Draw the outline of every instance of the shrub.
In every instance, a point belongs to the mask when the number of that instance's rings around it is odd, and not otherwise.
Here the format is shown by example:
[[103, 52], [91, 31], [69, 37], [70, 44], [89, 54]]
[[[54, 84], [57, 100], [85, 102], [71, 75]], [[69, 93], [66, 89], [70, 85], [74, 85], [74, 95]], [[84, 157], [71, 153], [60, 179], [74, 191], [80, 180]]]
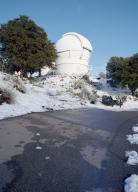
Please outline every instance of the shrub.
[[84, 86], [84, 81], [80, 80], [74, 83], [74, 89], [82, 89]]
[[115, 102], [115, 104], [120, 106], [121, 107], [122, 106], [125, 101], [126, 103], [127, 97], [126, 96], [122, 96], [121, 98], [121, 96], [117, 96]]
[[102, 98], [102, 104], [109, 106], [114, 106], [115, 104], [115, 102], [111, 96], [109, 96], [103, 95]]
[[114, 99], [110, 96], [103, 95], [102, 98], [102, 102], [104, 105], [111, 106], [117, 105], [121, 107], [123, 104], [127, 99], [127, 97], [126, 96], [122, 96], [121, 98], [121, 96], [117, 96], [116, 99]]
[[5, 91], [0, 90], [0, 105], [4, 103], [10, 104], [11, 102], [11, 97], [10, 93], [9, 93]]
[[89, 79], [91, 78], [87, 75], [85, 75], [82, 77], [83, 81], [84, 79], [86, 83], [91, 84], [93, 82]]
[[17, 88], [15, 89], [22, 93], [25, 93], [25, 88], [23, 84], [20, 79], [19, 79], [16, 77], [15, 77], [11, 80], [13, 80], [14, 88]]
[[93, 104], [95, 104], [97, 100], [97, 96], [98, 95], [94, 94], [92, 95], [91, 95], [90, 99], [90, 103]]
[[89, 90], [88, 90], [86, 86], [83, 86], [80, 93], [79, 92], [79, 96], [83, 99], [89, 100], [91, 94]]
[[138, 99], [138, 90], [136, 90], [135, 93], [135, 97], [137, 97]]
[[23, 93], [27, 92], [26, 91], [25, 86], [24, 87], [23, 82], [19, 77], [12, 75], [7, 74], [3, 77], [3, 81], [5, 81], [13, 85], [11, 86], [20, 92]]

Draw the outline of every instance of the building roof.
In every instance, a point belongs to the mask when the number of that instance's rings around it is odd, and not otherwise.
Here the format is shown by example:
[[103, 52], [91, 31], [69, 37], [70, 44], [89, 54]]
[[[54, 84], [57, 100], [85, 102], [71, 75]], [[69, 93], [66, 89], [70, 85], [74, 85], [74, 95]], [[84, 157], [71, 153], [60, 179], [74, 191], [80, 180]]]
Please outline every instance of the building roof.
[[82, 48], [84, 48], [90, 51], [92, 51], [93, 50], [91, 44], [89, 40], [83, 36], [77, 33], [73, 32], [68, 32], [70, 33], [66, 33], [61, 37], [62, 38], [58, 40], [56, 44], [56, 48], [58, 52], [61, 52], [69, 50], [82, 50]]

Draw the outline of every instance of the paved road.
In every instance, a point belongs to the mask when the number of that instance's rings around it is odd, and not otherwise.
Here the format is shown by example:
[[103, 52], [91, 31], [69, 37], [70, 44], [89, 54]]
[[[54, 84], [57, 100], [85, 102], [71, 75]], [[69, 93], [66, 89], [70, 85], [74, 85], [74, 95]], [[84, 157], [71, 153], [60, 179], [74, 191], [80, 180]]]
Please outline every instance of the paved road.
[[23, 116], [0, 121], [0, 191], [5, 192], [123, 192], [123, 182], [126, 177], [133, 173], [138, 174], [138, 166], [130, 166], [126, 164], [125, 151], [128, 150], [138, 150], [138, 145], [130, 145], [126, 140], [126, 134], [132, 134], [131, 127], [137, 123], [138, 123], [138, 112], [114, 112], [95, 109], [84, 109], [80, 110], [73, 110], [39, 113], [35, 113]]

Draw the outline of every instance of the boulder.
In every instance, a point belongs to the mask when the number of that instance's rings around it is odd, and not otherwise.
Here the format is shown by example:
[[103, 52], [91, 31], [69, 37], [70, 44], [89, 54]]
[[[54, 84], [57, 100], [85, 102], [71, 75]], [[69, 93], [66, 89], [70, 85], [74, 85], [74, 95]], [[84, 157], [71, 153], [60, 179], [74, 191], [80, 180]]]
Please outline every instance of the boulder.
[[115, 104], [115, 102], [111, 96], [109, 96], [103, 95], [102, 98], [102, 104], [109, 106], [114, 106]]

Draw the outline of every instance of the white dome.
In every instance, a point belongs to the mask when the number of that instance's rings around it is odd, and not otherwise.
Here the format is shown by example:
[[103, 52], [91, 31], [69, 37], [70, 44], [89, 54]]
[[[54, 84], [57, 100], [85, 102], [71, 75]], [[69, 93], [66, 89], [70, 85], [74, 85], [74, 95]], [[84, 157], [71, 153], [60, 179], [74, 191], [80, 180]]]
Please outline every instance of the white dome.
[[92, 47], [89, 40], [84, 37], [81, 35], [77, 33], [73, 32], [69, 32], [69, 33], [64, 34], [61, 39], [57, 41], [56, 46], [56, 50], [57, 48], [58, 52], [68, 50], [79, 50], [83, 48], [83, 47], [91, 51], [92, 51]]
[[73, 32], [70, 32], [65, 34], [56, 42], [57, 56], [58, 56], [56, 62], [57, 67], [57, 71], [60, 73], [73, 74], [84, 74], [88, 72], [89, 68], [88, 64], [90, 59], [90, 56], [92, 51], [92, 47], [90, 41], [81, 35], [77, 33]]

